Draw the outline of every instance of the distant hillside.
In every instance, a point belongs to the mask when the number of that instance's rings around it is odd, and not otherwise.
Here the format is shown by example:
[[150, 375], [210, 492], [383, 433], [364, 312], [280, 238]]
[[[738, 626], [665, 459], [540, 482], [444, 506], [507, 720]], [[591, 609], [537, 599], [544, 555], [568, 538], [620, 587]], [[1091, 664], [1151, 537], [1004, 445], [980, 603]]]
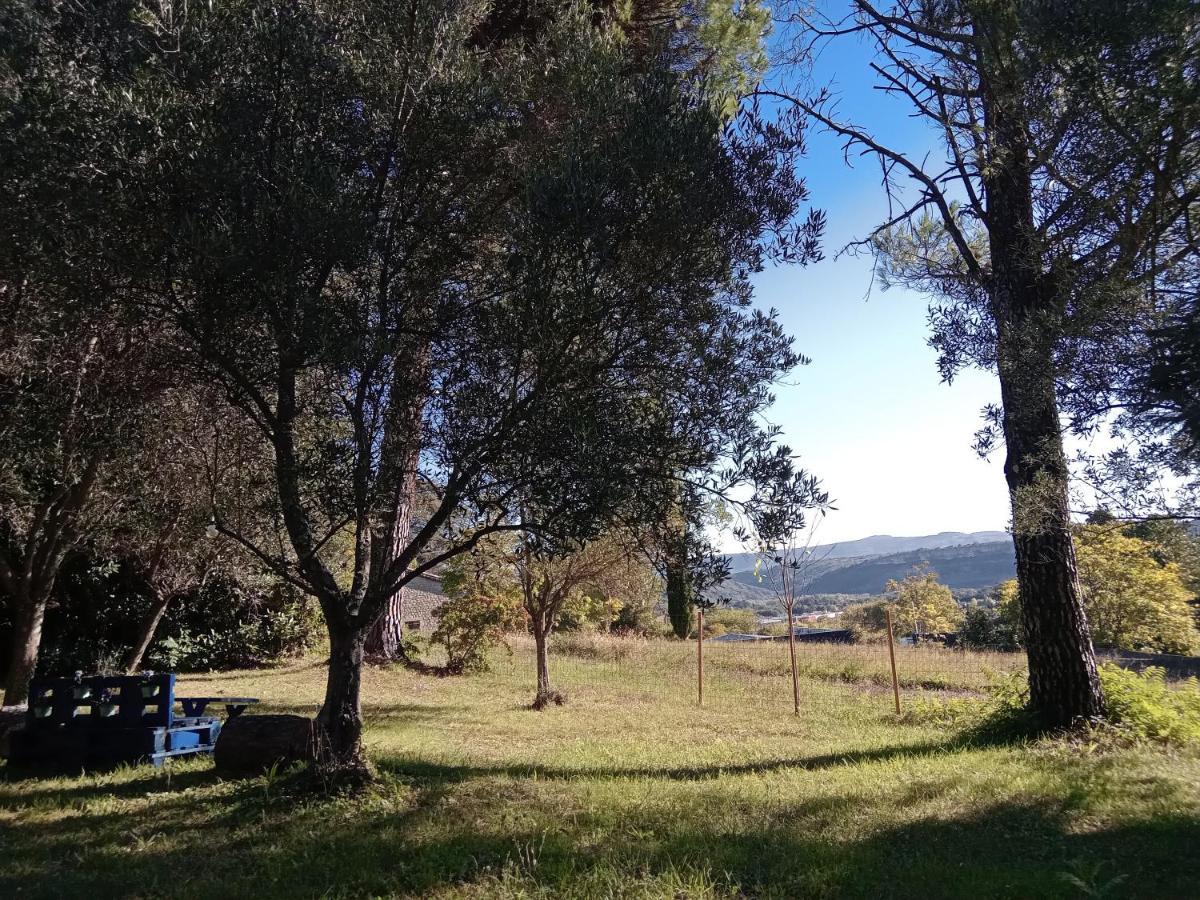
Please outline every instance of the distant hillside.
[[[971, 534], [945, 532], [938, 535], [913, 538], [877, 536], [840, 545], [814, 548], [814, 559], [807, 568], [805, 583], [799, 587], [804, 595], [878, 595], [888, 580], [903, 578], [917, 565], [928, 564], [943, 583], [956, 590], [983, 590], [1015, 576], [1015, 564], [1011, 540], [1005, 532], [980, 532]], [[710, 593], [732, 599], [737, 606], [774, 606], [775, 599], [767, 571], [754, 572], [754, 554], [736, 554], [729, 557], [733, 570], [730, 579]], [[866, 553], [856, 556], [844, 556], [849, 550], [901, 545], [905, 549], [884, 553]], [[966, 539], [957, 545], [906, 546], [927, 541], [949, 540], [954, 538]]]
[[956, 547], [925, 549], [859, 560], [850, 565], [826, 572], [813, 579], [804, 589], [804, 593], [880, 593], [889, 579], [902, 579], [914, 566], [926, 563], [944, 585], [958, 589], [984, 589], [1015, 577], [1014, 549], [1010, 540]]
[[[868, 557], [895, 554], [918, 550], [992, 543], [1010, 540], [1010, 536], [1004, 531], [982, 531], [973, 533], [955, 532], [942, 532], [937, 534], [911, 537], [884, 535], [874, 535], [858, 540], [819, 545], [813, 548], [815, 558], [830, 560]], [[753, 569], [757, 557], [752, 553], [738, 553], [729, 555], [732, 571], [736, 573]]]

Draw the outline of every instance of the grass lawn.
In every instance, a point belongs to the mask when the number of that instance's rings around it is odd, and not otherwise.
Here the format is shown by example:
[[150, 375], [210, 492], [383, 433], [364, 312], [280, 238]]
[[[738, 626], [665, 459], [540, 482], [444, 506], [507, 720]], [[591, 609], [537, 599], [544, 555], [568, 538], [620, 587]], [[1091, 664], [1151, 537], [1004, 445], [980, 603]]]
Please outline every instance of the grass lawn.
[[[204, 760], [71, 778], [21, 780], [0, 768], [0, 896], [272, 897], [351, 896], [478, 897], [1200, 897], [1200, 753], [1140, 747], [1117, 749], [1049, 742], [1022, 746], [967, 746], [945, 727], [897, 722], [887, 692], [813, 676], [804, 680], [805, 715], [794, 719], [786, 704], [714, 688], [701, 712], [684, 691], [658, 693], [631, 676], [636, 667], [582, 654], [559, 666], [570, 703], [538, 714], [525, 708], [533, 693], [528, 656], [523, 649], [490, 674], [443, 680], [396, 669], [368, 671], [364, 686], [368, 745], [382, 778], [364, 797], [331, 797], [304, 792], [290, 775], [222, 782]], [[267, 710], [311, 713], [322, 696], [325, 670], [314, 659], [278, 670], [187, 676], [179, 692], [261, 696]]]

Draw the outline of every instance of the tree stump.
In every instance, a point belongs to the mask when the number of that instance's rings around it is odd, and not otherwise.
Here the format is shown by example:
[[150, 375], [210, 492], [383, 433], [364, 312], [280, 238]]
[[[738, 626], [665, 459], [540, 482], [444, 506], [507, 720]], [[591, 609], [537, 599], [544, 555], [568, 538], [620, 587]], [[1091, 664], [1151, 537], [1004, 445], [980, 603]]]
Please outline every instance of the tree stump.
[[261, 774], [275, 765], [285, 766], [294, 762], [310, 763], [314, 761], [314, 724], [311, 719], [294, 715], [242, 715], [226, 721], [219, 735], [214, 751], [215, 766], [220, 775], [253, 776]]

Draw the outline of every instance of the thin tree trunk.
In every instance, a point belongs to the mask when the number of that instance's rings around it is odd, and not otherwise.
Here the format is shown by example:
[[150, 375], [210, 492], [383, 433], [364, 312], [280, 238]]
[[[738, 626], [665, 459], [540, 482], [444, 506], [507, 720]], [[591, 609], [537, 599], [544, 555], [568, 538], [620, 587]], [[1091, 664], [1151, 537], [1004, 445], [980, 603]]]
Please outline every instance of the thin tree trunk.
[[360, 703], [361, 672], [364, 654], [365, 628], [331, 623], [329, 624], [330, 642], [330, 655], [325, 700], [317, 718], [317, 756], [322, 767], [338, 776], [353, 779], [367, 775], [369, 771], [361, 741], [363, 724]]
[[14, 706], [26, 703], [29, 695], [29, 682], [35, 673], [45, 613], [50, 591], [49, 586], [44, 585], [30, 593], [11, 598], [14, 612], [9, 669], [5, 681], [4, 706]]
[[127, 653], [122, 665], [126, 674], [132, 675], [139, 671], [144, 657], [153, 641], [154, 637], [171, 601], [171, 595], [160, 591], [155, 594], [154, 603], [141, 623], [137, 639]]
[[1029, 658], [1031, 707], [1045, 727], [1059, 727], [1104, 714], [1104, 701], [1082, 598], [1070, 528], [1067, 467], [1056, 395], [1054, 346], [1061, 329], [1062, 305], [1049, 274], [1042, 271], [1033, 204], [1032, 167], [1022, 85], [1015, 49], [1004, 40], [1006, 24], [999, 15], [988, 22], [991, 78], [985, 83], [983, 106], [992, 155], [983, 178], [987, 207], [991, 272], [990, 297], [997, 330], [997, 364], [1003, 407], [1003, 424], [1007, 453], [1005, 472], [1012, 506], [1014, 541], [1022, 611], [1022, 628]]
[[565, 699], [562, 694], [553, 689], [550, 681], [548, 659], [548, 638], [550, 629], [548, 620], [544, 616], [533, 619], [537, 676], [537, 691], [532, 708], [538, 711], [552, 704], [561, 705]]
[[800, 707], [797, 663], [794, 628], [794, 613], [793, 608], [790, 604], [787, 609], [788, 625], [788, 639], [794, 707], [794, 714], [798, 716]]

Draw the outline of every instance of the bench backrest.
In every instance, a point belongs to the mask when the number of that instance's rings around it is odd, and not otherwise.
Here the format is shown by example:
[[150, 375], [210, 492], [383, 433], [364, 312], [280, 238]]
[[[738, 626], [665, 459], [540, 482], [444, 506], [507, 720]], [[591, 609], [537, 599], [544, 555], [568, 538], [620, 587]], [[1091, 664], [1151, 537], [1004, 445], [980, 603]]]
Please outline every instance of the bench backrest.
[[175, 676], [170, 672], [128, 676], [37, 677], [31, 680], [27, 721], [28, 727], [35, 729], [63, 726], [82, 727], [171, 727], [173, 720]]

